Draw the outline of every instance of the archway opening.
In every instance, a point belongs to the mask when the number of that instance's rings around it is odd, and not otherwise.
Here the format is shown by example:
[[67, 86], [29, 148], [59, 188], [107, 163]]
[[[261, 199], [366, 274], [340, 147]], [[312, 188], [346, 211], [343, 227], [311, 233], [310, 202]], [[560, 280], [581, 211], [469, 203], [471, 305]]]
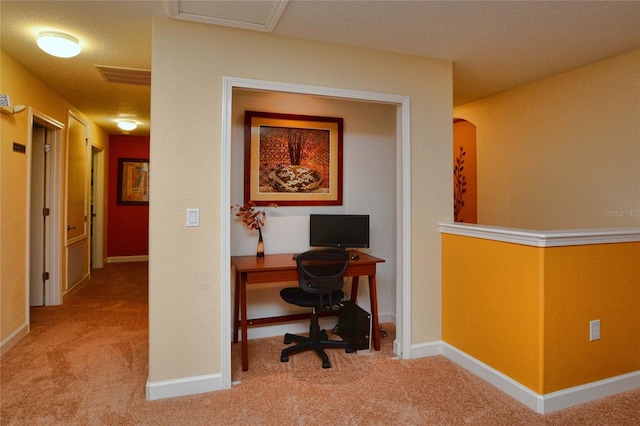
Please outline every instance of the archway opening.
[[477, 193], [478, 189], [477, 178], [477, 158], [476, 135], [476, 126], [468, 121], [461, 119], [454, 119], [453, 126], [453, 157], [454, 203], [454, 221], [477, 224]]

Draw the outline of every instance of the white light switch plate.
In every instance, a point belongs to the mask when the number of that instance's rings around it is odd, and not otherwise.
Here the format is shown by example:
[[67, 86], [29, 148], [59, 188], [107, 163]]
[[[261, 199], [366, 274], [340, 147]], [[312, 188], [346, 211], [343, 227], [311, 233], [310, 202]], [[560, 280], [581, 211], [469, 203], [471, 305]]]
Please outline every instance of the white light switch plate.
[[187, 209], [186, 222], [186, 226], [189, 227], [198, 227], [199, 225], [199, 209]]

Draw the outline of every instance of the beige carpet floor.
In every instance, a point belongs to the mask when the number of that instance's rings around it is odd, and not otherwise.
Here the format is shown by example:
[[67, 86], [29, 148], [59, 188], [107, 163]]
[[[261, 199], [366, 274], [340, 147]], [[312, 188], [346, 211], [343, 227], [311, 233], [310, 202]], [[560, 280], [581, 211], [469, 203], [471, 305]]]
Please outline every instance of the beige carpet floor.
[[295, 354], [288, 363], [281, 363], [278, 357], [283, 346], [281, 337], [250, 340], [250, 371], [241, 372], [238, 345], [232, 345], [232, 379], [235, 383], [230, 390], [156, 401], [145, 400], [148, 357], [147, 263], [111, 264], [93, 271], [91, 281], [62, 306], [31, 309], [31, 333], [1, 358], [0, 425], [390, 425], [640, 425], [640, 389], [545, 415], [537, 414], [445, 358], [439, 356], [413, 360], [394, 360], [391, 349], [395, 331], [392, 324], [382, 324], [389, 336], [383, 338], [381, 352], [360, 351], [356, 354], [347, 354], [341, 350], [330, 350], [332, 369], [322, 369], [319, 358], [313, 353]]

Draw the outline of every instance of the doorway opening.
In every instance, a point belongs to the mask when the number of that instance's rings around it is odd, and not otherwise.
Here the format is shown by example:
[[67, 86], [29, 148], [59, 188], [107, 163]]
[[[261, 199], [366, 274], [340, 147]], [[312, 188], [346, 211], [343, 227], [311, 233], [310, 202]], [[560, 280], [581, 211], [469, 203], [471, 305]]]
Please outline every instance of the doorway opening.
[[90, 200], [90, 228], [89, 232], [90, 242], [90, 269], [97, 268], [102, 268], [104, 265], [104, 207], [105, 175], [105, 168], [104, 151], [93, 146], [91, 154], [91, 177]]
[[478, 188], [477, 181], [477, 160], [476, 137], [476, 126], [468, 121], [461, 119], [454, 119], [453, 124], [453, 169], [454, 191], [454, 221], [459, 222], [477, 224], [477, 192]]
[[[411, 259], [409, 252], [411, 245], [410, 137], [409, 98], [406, 96], [283, 83], [223, 77], [222, 142], [221, 187], [221, 211], [226, 211], [230, 203], [231, 182], [232, 102], [234, 89], [242, 89], [304, 94], [368, 102], [388, 103], [396, 106], [396, 147], [395, 152], [397, 189], [396, 194], [396, 275], [396, 339], [393, 344], [394, 353], [403, 358], [411, 358]], [[221, 285], [221, 322], [222, 326], [221, 353], [221, 389], [231, 388], [231, 334], [232, 326], [230, 285]], [[222, 244], [220, 252], [220, 283], [231, 283], [230, 254], [230, 215], [221, 215], [220, 227]]]

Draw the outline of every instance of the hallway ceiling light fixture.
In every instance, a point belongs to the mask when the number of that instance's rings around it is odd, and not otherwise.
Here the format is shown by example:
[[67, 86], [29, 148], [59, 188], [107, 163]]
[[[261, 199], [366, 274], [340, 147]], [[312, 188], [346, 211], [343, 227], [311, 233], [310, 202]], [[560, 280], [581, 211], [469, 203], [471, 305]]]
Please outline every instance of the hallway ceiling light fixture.
[[50, 55], [62, 58], [68, 58], [76, 56], [80, 53], [81, 50], [78, 39], [74, 37], [64, 33], [52, 31], [45, 31], [40, 33], [37, 42], [38, 46], [44, 51]]
[[117, 123], [117, 124], [119, 128], [125, 131], [129, 131], [133, 130], [137, 128], [137, 124], [133, 121], [129, 120], [122, 120]]

